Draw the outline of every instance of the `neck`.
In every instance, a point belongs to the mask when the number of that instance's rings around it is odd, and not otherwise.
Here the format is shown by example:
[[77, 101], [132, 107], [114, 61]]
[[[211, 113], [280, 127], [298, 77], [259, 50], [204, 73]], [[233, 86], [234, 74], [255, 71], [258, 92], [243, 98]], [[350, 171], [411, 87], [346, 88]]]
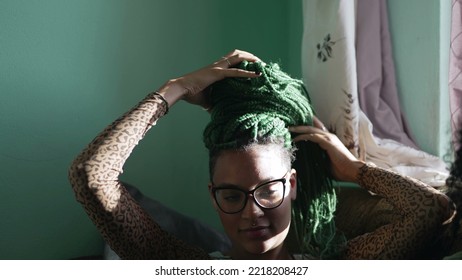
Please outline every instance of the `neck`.
[[228, 254], [231, 258], [236, 260], [240, 259], [265, 260], [282, 260], [293, 259], [292, 255], [291, 255], [287, 249], [287, 248], [284, 244], [267, 252], [260, 254], [254, 254], [244, 250], [243, 248], [239, 248], [233, 247], [229, 253]]

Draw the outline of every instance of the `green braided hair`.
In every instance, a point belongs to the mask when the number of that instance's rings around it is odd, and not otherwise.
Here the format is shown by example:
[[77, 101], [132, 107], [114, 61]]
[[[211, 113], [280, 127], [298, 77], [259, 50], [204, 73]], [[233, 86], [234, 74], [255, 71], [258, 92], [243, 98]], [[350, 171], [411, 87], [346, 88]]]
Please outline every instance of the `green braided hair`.
[[206, 127], [203, 134], [205, 146], [209, 149], [210, 157], [210, 171], [212, 177], [214, 160], [221, 150], [238, 149], [253, 143], [257, 144], [278, 143], [291, 153], [295, 150], [295, 160], [291, 166], [297, 170], [298, 177], [297, 198], [293, 203], [292, 212], [291, 235], [295, 237], [295, 253], [305, 253], [317, 258], [333, 258], [337, 257], [344, 242], [343, 238], [337, 234], [334, 221], [334, 214], [337, 202], [336, 195], [329, 176], [329, 160], [326, 154], [318, 145], [311, 142], [302, 142], [294, 148], [288, 127], [296, 125], [312, 125], [314, 113], [309, 96], [301, 80], [295, 79], [282, 71], [276, 63], [265, 64], [259, 61], [255, 63], [244, 61], [237, 67], [251, 71], [260, 72], [261, 76], [252, 79], [240, 78], [227, 78], [212, 85], [209, 96], [212, 108], [211, 113], [211, 121]]

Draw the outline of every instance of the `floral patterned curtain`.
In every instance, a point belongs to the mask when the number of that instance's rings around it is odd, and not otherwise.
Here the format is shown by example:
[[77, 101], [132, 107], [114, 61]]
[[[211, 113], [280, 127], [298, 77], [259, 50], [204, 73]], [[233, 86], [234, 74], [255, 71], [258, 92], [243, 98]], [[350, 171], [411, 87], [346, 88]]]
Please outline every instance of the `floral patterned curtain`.
[[304, 30], [302, 48], [302, 69], [304, 81], [310, 94], [319, 117], [331, 132], [335, 133], [350, 150], [358, 157], [382, 167], [392, 169], [403, 174], [415, 177], [433, 186], [443, 185], [448, 173], [445, 163], [441, 159], [419, 150], [410, 136], [398, 101], [388, 25], [388, 18], [385, 0], [372, 1], [368, 0], [345, 1], [339, 0], [303, 0]]

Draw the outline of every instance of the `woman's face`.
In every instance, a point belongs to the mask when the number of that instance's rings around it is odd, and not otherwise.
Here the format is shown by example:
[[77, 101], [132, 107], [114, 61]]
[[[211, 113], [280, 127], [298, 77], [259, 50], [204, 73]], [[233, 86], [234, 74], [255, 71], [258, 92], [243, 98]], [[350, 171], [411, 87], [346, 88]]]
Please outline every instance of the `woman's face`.
[[[284, 241], [289, 230], [291, 218], [291, 202], [296, 196], [296, 175], [295, 170], [291, 169], [286, 160], [282, 160], [283, 153], [280, 147], [270, 143], [270, 145], [256, 145], [245, 151], [224, 151], [216, 160], [213, 177], [213, 187], [228, 186], [237, 187], [245, 191], [251, 191], [263, 183], [276, 179], [285, 178], [285, 196], [281, 205], [273, 209], [261, 209], [250, 195], [243, 210], [234, 214], [227, 214], [220, 210], [212, 196], [213, 201], [225, 230], [233, 245], [230, 255], [234, 258], [260, 258], [267, 254], [273, 258], [284, 257]], [[210, 183], [209, 190], [213, 189]]]

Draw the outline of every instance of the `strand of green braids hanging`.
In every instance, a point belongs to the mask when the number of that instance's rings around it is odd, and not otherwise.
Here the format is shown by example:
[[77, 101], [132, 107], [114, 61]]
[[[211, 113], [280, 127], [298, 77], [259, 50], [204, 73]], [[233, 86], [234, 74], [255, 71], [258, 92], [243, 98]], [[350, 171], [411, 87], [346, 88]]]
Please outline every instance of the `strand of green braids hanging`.
[[[265, 138], [283, 139], [285, 148], [292, 149], [292, 136], [288, 130], [288, 126], [299, 125], [312, 125], [314, 115], [309, 96], [303, 84], [300, 80], [292, 78], [281, 70], [277, 64], [251, 63], [245, 61], [237, 67], [247, 70], [261, 72], [261, 77], [249, 79], [237, 78], [229, 78], [214, 84], [211, 89], [209, 98], [212, 106], [211, 121], [204, 130], [204, 143], [211, 153], [222, 150], [239, 148], [242, 143], [257, 142]], [[292, 165], [297, 171], [298, 178], [297, 197], [293, 204], [292, 211], [291, 236], [295, 236], [295, 241], [290, 241], [292, 249], [304, 254], [308, 254], [314, 257], [325, 259], [338, 257], [345, 238], [337, 234], [334, 221], [334, 214], [337, 202], [336, 195], [329, 176], [329, 160], [325, 152], [316, 144], [309, 142], [301, 142], [296, 147], [295, 160]], [[292, 243], [296, 244], [295, 250]]]

